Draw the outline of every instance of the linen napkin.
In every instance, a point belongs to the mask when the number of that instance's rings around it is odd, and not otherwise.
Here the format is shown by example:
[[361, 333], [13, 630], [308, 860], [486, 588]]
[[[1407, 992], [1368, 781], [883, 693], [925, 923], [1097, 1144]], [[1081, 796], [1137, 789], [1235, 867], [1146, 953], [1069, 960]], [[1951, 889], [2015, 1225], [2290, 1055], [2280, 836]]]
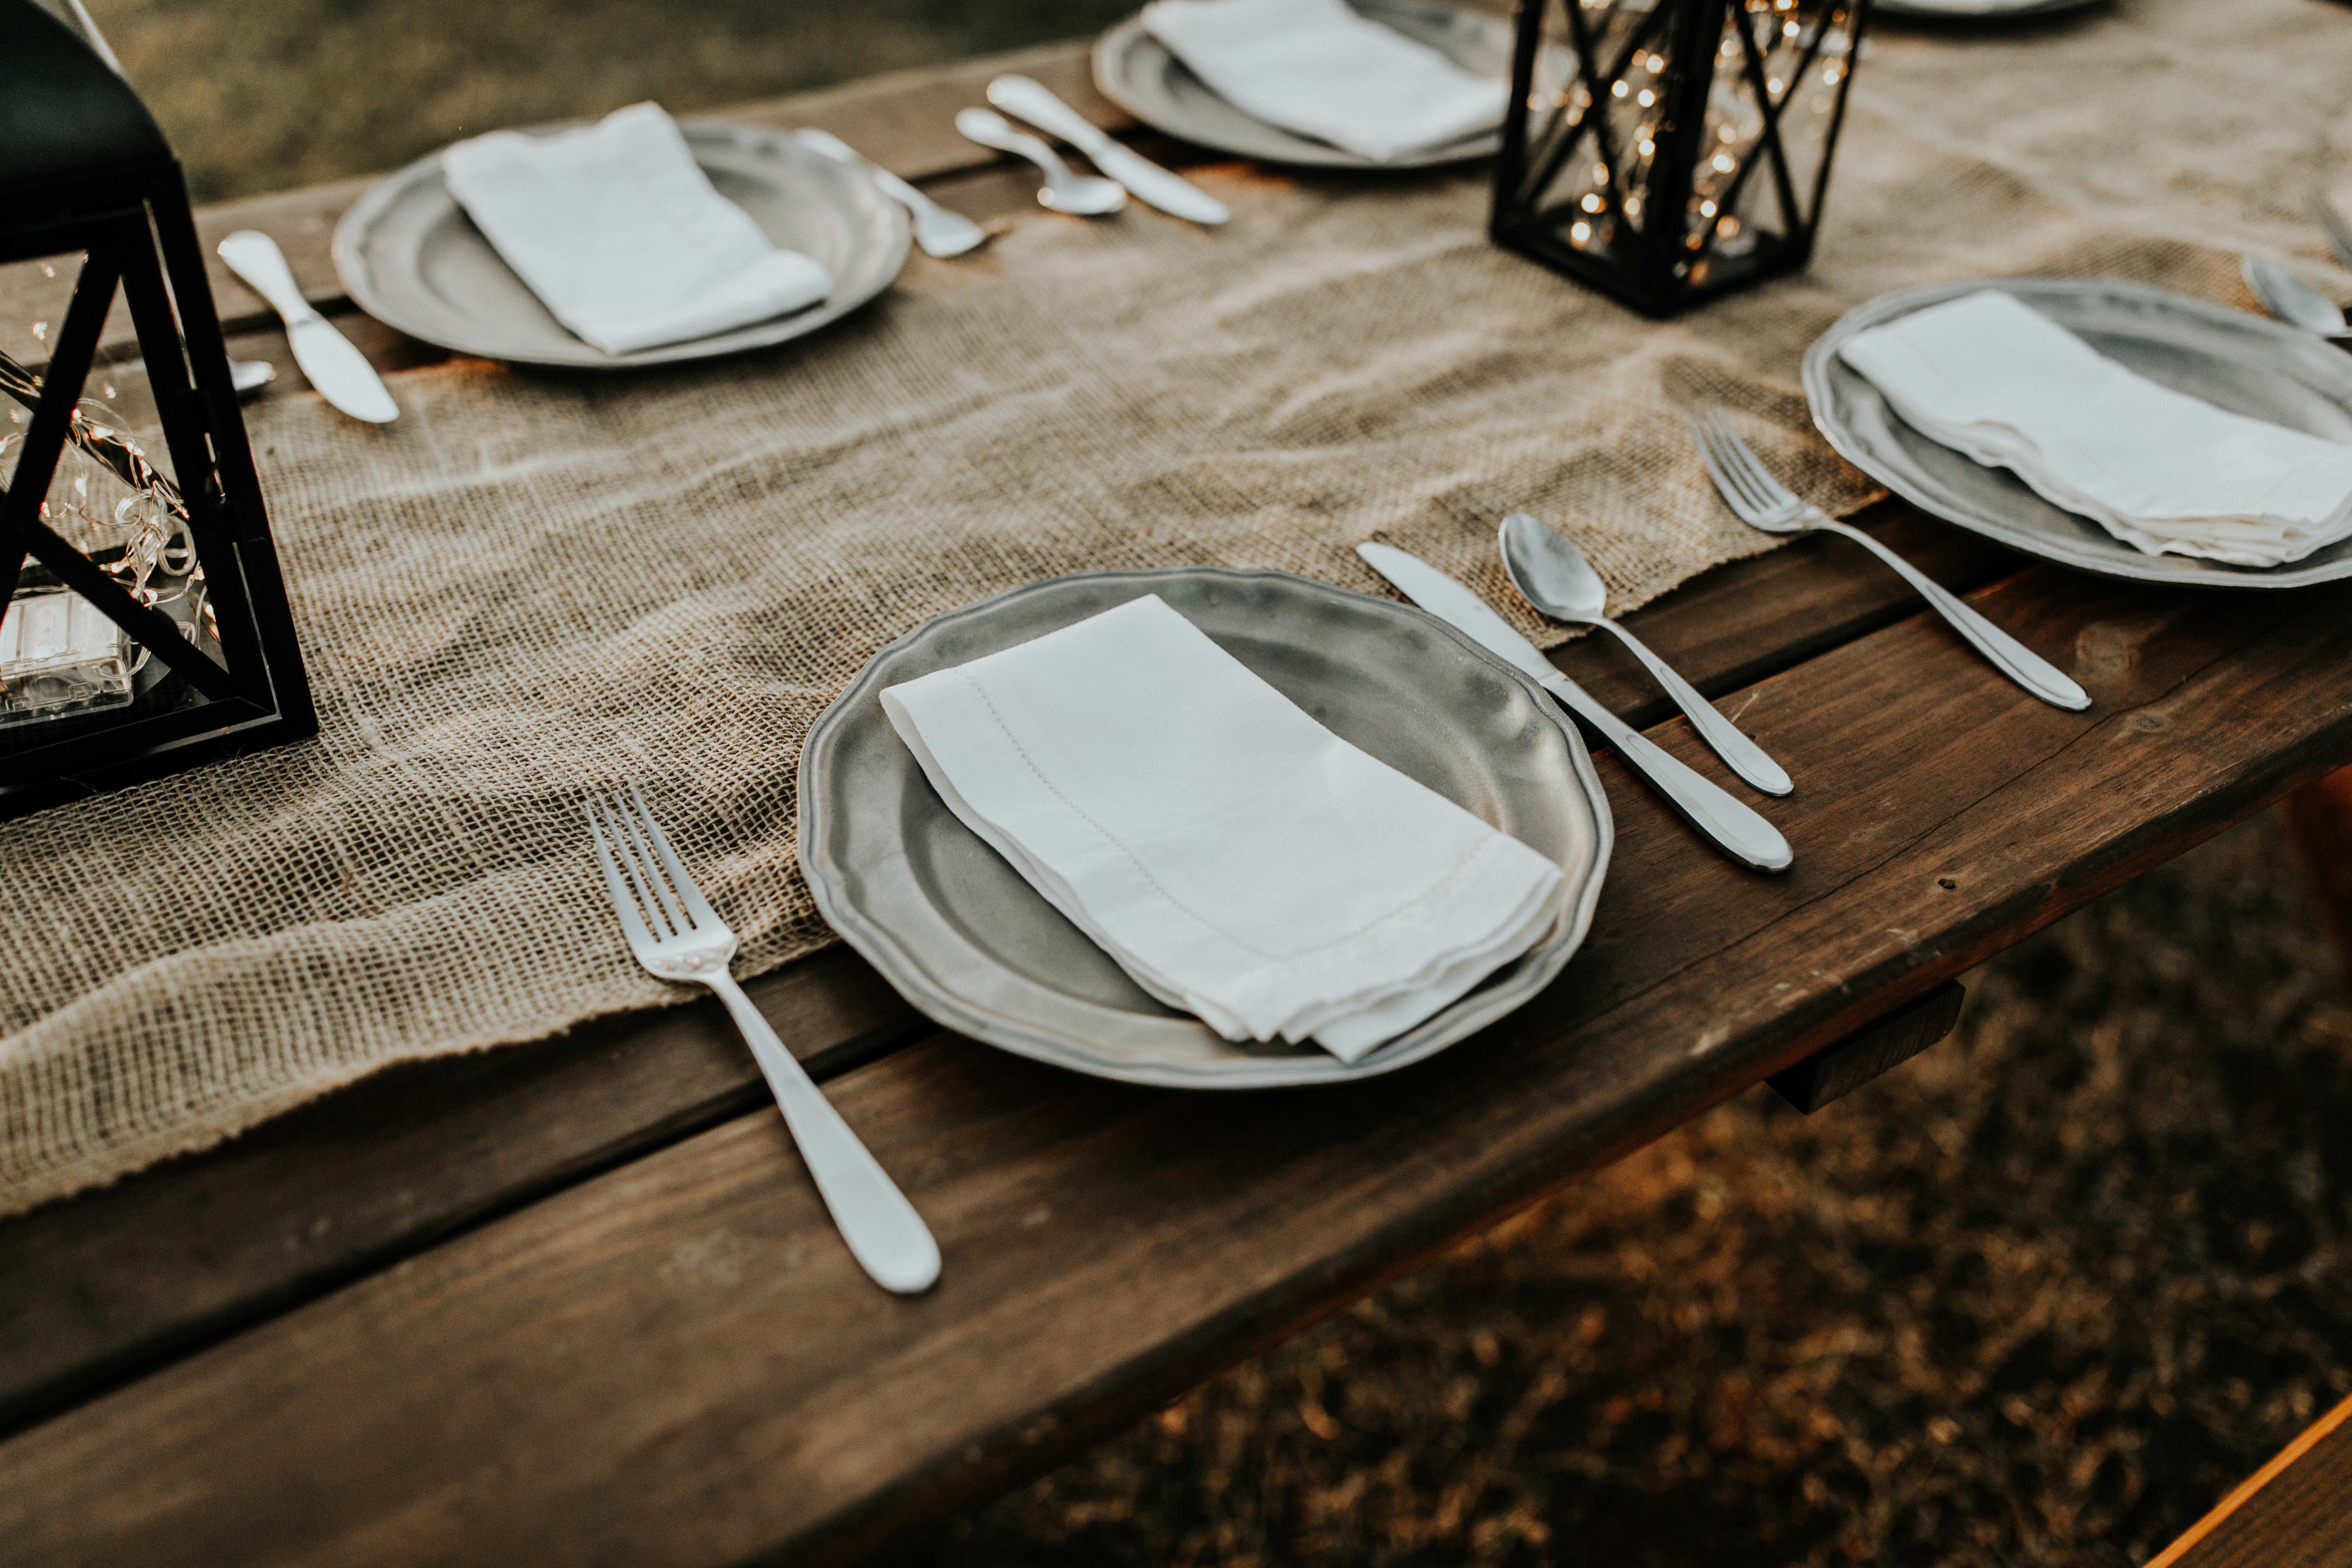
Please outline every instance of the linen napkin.
[[884, 710], [950, 808], [1156, 998], [1194, 1014], [1229, 1040], [1314, 1040], [1349, 1062], [1427, 1018], [1541, 938], [1565, 907], [1566, 879], [1545, 857], [1332, 734], [1153, 595], [1028, 642], [884, 690]]
[[1153, 0], [1141, 13], [1142, 26], [1221, 96], [1257, 120], [1313, 137], [1379, 163], [1496, 128], [1503, 117], [1508, 84], [1466, 71], [1441, 54], [1359, 14], [1342, 0]]
[[2352, 534], [2352, 447], [2221, 409], [2137, 375], [2008, 293], [1988, 289], [1859, 333], [1839, 352], [1915, 428], [1986, 465], [2009, 468], [2046, 500], [2099, 522], [2116, 536], [2151, 554], [2172, 552], [2259, 568], [2287, 563]]
[[562, 325], [588, 343], [614, 354], [705, 336], [806, 307], [825, 299], [833, 285], [824, 267], [808, 256], [775, 247], [749, 215], [713, 189], [676, 124], [659, 106], [647, 101], [615, 111], [593, 126], [541, 137], [502, 131], [452, 145], [441, 157], [446, 184], [494, 247]]

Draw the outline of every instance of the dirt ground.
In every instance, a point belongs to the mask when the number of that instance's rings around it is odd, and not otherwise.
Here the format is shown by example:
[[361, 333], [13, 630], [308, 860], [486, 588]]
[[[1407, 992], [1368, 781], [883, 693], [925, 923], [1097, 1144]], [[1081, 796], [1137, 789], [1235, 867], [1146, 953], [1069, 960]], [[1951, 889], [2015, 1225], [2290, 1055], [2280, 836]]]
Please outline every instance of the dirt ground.
[[1959, 1032], [1910, 1065], [1808, 1119], [1759, 1089], [1188, 1397], [1048, 1479], [959, 1523], [931, 1555], [954, 1568], [1106, 1565], [1775, 1564], [2138, 1564], [2352, 1387], [2352, 1005], [2276, 814], [2252, 820], [1977, 970]]
[[[2279, 822], [2251, 822], [1978, 971], [1959, 1034], [1915, 1063], [1811, 1119], [1754, 1092], [1204, 1388], [1043, 1481], [961, 1521], [924, 1554], [953, 1568], [1599, 1563], [2139, 1563], [2352, 1386], [2352, 1006]], [[1126, 0], [874, 0], [848, 8], [790, 0], [579, 0], [572, 5], [445, 0], [89, 0], [208, 200], [393, 167], [462, 134], [656, 99], [679, 111], [1094, 30], [1129, 7]]]

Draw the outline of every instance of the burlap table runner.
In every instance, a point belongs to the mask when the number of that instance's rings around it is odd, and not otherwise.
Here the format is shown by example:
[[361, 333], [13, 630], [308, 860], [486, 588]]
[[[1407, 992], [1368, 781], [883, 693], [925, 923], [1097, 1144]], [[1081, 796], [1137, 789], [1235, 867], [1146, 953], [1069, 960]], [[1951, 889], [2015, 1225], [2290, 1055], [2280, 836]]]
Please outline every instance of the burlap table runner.
[[2080, 18], [2004, 34], [1877, 34], [1861, 72], [1821, 256], [1811, 274], [1658, 326], [1486, 245], [1482, 174], [1297, 181], [1236, 168], [1206, 176], [1237, 216], [1216, 232], [1138, 212], [1100, 224], [1043, 217], [957, 263], [915, 262], [883, 302], [809, 343], [711, 367], [622, 377], [535, 375], [464, 361], [394, 377], [403, 419], [369, 430], [297, 395], [257, 406], [250, 422], [323, 721], [320, 739], [0, 826], [0, 1212], [10, 1212], [210, 1143], [393, 1061], [518, 1041], [672, 995], [626, 957], [583, 840], [579, 799], [589, 786], [635, 777], [743, 941], [747, 973], [828, 942], [794, 860], [796, 752], [809, 722], [878, 647], [926, 618], [1008, 585], [1079, 569], [1207, 563], [1279, 568], [1373, 589], [1349, 547], [1378, 534], [1465, 575], [1543, 640], [1489, 559], [1495, 519], [1524, 505], [1570, 529], [1627, 609], [1768, 542], [1732, 522], [1707, 488], [1677, 410], [1710, 400], [1741, 410], [1774, 466], [1825, 504], [1853, 505], [1866, 490], [1811, 434], [1795, 374], [1804, 347], [1842, 311], [1886, 289], [1979, 274], [2123, 275], [2239, 304], [2238, 249], [2323, 258], [2298, 204], [2352, 143], [2352, 13], [2331, 0], [2125, 0]]

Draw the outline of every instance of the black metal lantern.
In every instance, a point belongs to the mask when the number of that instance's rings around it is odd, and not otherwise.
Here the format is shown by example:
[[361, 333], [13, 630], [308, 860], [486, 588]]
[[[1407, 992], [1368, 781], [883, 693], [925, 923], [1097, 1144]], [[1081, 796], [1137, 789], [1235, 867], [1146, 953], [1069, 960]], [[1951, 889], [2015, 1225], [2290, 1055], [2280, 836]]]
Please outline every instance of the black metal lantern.
[[[1511, 105], [1496, 169], [1491, 234], [1496, 242], [1594, 286], [1652, 316], [1667, 316], [1706, 299], [1802, 266], [1811, 254], [1868, 0], [1519, 0]], [[1538, 59], [1572, 56], [1574, 71], [1559, 89], [1538, 89]]]
[[[0, 263], [38, 264], [74, 281], [42, 367], [0, 354], [0, 467], [14, 449], [0, 507], [0, 818], [240, 750], [309, 736], [317, 725], [180, 168], [160, 131], [129, 85], [76, 29], [27, 0], [0, 0]], [[83, 397], [118, 291], [128, 308], [163, 443], [152, 458], [131, 440], [110, 407]]]

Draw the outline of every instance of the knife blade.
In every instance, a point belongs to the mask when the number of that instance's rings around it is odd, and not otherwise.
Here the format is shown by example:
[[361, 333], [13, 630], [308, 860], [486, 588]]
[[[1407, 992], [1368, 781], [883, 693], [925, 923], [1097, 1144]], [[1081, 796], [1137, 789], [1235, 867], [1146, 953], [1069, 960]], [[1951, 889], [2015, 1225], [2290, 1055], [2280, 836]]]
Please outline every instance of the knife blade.
[[1549, 662], [1539, 650], [1471, 589], [1405, 551], [1369, 542], [1356, 547], [1360, 559], [1421, 608], [1454, 627], [1531, 677], [1604, 738], [1665, 800], [1729, 857], [1757, 870], [1779, 871], [1791, 864], [1794, 856], [1785, 838], [1762, 816], [1634, 731]]
[[985, 94], [995, 108], [1024, 120], [1074, 147], [1134, 196], [1167, 213], [1202, 225], [1222, 225], [1230, 219], [1230, 210], [1194, 184], [1120, 144], [1041, 83], [1025, 76], [1007, 73], [991, 80]]
[[225, 264], [277, 311], [284, 321], [295, 362], [326, 402], [352, 417], [377, 425], [393, 421], [400, 410], [365, 357], [308, 302], [275, 240], [256, 230], [239, 230], [223, 238], [215, 248]]

